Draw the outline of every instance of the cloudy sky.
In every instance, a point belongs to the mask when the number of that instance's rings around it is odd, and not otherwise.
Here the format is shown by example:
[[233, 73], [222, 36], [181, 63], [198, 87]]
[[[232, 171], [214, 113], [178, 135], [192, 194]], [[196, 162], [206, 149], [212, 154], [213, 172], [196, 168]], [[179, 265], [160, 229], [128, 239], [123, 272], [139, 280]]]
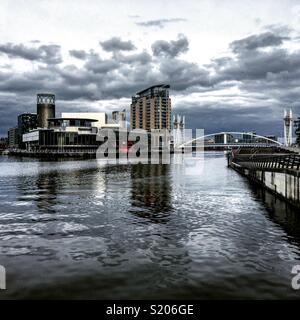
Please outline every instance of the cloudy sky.
[[58, 113], [65, 111], [104, 111], [109, 112], [126, 107], [129, 111], [131, 95], [151, 84], [170, 83], [173, 111], [186, 115], [188, 128], [204, 128], [206, 133], [224, 131], [256, 130], [259, 134], [271, 134], [282, 135], [282, 116], [284, 107], [292, 107], [295, 115], [300, 116], [300, 0], [175, 0], [171, 1], [155, 0], [148, 1], [144, 0], [0, 0], [0, 135], [5, 135], [8, 128], [15, 125], [17, 113], [36, 111], [36, 92], [54, 92], [57, 98], [56, 109]]

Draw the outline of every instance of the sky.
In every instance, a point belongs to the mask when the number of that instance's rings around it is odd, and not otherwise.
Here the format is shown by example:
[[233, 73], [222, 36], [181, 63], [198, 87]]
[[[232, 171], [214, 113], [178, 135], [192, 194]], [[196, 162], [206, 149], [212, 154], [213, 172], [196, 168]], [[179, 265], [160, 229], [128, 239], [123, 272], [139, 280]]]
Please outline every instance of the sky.
[[56, 94], [56, 110], [58, 115], [62, 112], [100, 112], [105, 111], [109, 116], [113, 110], [130, 109], [131, 96], [142, 89], [155, 84], [170, 84], [173, 114], [179, 113], [186, 116], [186, 127], [204, 129], [206, 133], [225, 131], [255, 131], [259, 134], [283, 135], [283, 109], [291, 107], [295, 117], [300, 115], [300, 0], [242, 0], [175, 0], [171, 1], [155, 0], [150, 1], [142, 0], [25, 0], [0, 0], [0, 136], [6, 135], [8, 128], [15, 126], [17, 115], [24, 112], [36, 112], [36, 92], [51, 92]]

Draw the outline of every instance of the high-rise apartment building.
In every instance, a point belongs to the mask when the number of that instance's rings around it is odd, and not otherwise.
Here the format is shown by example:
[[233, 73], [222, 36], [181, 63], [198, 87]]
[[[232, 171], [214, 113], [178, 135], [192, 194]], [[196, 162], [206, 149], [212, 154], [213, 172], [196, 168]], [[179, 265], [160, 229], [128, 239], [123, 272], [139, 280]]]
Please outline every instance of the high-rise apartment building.
[[131, 125], [131, 129], [143, 129], [149, 131], [152, 129], [171, 129], [171, 100], [169, 97], [169, 90], [170, 86], [162, 84], [150, 87], [137, 93], [132, 98], [130, 121]]

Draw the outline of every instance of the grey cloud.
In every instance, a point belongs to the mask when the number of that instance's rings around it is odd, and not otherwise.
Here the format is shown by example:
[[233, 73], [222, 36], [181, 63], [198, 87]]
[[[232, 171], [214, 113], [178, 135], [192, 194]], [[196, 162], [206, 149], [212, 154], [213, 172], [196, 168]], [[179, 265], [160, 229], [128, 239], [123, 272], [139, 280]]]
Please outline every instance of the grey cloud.
[[166, 25], [170, 23], [181, 22], [187, 21], [186, 19], [180, 18], [172, 18], [168, 19], [160, 19], [144, 21], [140, 22], [136, 22], [136, 25], [146, 27], [155, 27], [162, 28], [166, 26]]
[[255, 50], [259, 48], [261, 48], [279, 46], [283, 43], [283, 41], [291, 39], [289, 37], [285, 37], [278, 35], [274, 34], [271, 32], [267, 32], [257, 35], [253, 35], [243, 39], [239, 40], [233, 41], [230, 46], [233, 51], [238, 53], [238, 52], [246, 50]]
[[126, 41], [120, 40], [122, 39], [118, 37], [114, 37], [110, 39], [102, 42], [100, 42], [100, 44], [105, 51], [111, 51], [109, 52], [118, 51], [131, 51], [137, 49], [131, 41]]
[[118, 61], [114, 59], [101, 59], [99, 55], [95, 53], [91, 53], [93, 54], [90, 54], [85, 65], [85, 68], [95, 73], [106, 73], [113, 70], [117, 69], [119, 65]]
[[86, 51], [82, 50], [69, 50], [69, 53], [71, 56], [81, 60], [85, 60], [87, 58], [88, 54]]
[[266, 25], [264, 26], [264, 30], [266, 30], [266, 32], [270, 32], [278, 36], [285, 37], [289, 37], [290, 33], [292, 33], [294, 30], [289, 26], [281, 24], [272, 24], [270, 25]]
[[288, 72], [291, 75], [300, 68], [300, 52], [289, 53], [286, 49], [277, 49], [269, 52], [253, 52], [240, 54], [237, 58], [233, 59], [232, 58], [218, 62], [217, 73], [214, 79], [217, 83], [219, 81], [238, 80], [236, 81], [250, 80], [263, 79], [267, 81], [270, 74], [275, 74], [284, 72]]
[[161, 40], [155, 41], [152, 45], [152, 49], [154, 56], [165, 56], [174, 57], [179, 55], [180, 54], [188, 51], [189, 42], [186, 36], [182, 34], [178, 34], [178, 40], [172, 40], [168, 42], [169, 41]]
[[115, 60], [116, 58], [119, 62], [123, 63], [130, 64], [140, 64], [144, 65], [149, 63], [153, 60], [152, 59], [151, 55], [144, 50], [143, 52], [135, 54], [125, 55], [118, 53], [117, 52], [114, 56]]
[[165, 77], [164, 81], [171, 84], [172, 89], [177, 91], [181, 91], [185, 90], [189, 88], [201, 87], [209, 87], [210, 83], [209, 72], [205, 69], [201, 69], [197, 64], [188, 62], [183, 60], [175, 59], [166, 59], [161, 62], [160, 67], [161, 74]]
[[41, 45], [38, 47], [28, 47], [22, 44], [4, 43], [6, 44], [0, 44], [0, 53], [5, 54], [12, 58], [20, 58], [31, 61], [35, 61], [44, 63], [49, 64], [58, 64], [62, 62], [61, 51], [61, 47], [58, 45]]

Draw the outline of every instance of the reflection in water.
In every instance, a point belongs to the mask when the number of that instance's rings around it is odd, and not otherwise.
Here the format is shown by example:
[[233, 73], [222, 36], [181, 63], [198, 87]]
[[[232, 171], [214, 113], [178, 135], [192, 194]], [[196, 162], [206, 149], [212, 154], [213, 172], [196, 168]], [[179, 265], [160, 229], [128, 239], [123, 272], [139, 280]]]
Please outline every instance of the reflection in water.
[[160, 223], [164, 223], [168, 221], [168, 218], [172, 210], [171, 199], [171, 191], [172, 193], [171, 185], [170, 170], [169, 165], [144, 165], [141, 164], [132, 166], [131, 171], [131, 177], [132, 185], [131, 189], [132, 199], [132, 208], [129, 212], [136, 214], [137, 216], [147, 218], [153, 222]]
[[257, 198], [262, 200], [265, 205], [268, 215], [274, 222], [282, 227], [286, 232], [286, 236], [288, 240], [292, 243], [296, 243], [300, 248], [300, 215], [298, 211], [295, 207], [284, 201], [279, 197], [264, 189], [257, 185], [251, 184], [250, 187]]
[[95, 160], [82, 161], [44, 162], [32, 161], [16, 162], [0, 160], [0, 264], [5, 265], [9, 271], [8, 291], [0, 292], [0, 297], [19, 298], [158, 298], [299, 298], [299, 293], [292, 290], [290, 286], [292, 265], [299, 264], [300, 250], [300, 220], [299, 213], [272, 195], [254, 186], [234, 171], [227, 168], [224, 153], [206, 153], [203, 175], [191, 176], [181, 165], [101, 165]]
[[52, 213], [56, 212], [54, 208], [55, 204], [56, 204], [58, 183], [59, 173], [56, 171], [54, 171], [50, 174], [38, 174], [33, 181], [32, 177], [22, 176], [18, 176], [18, 189], [21, 195], [18, 197], [18, 201], [22, 201], [32, 199], [36, 204], [39, 210], [43, 212]]

